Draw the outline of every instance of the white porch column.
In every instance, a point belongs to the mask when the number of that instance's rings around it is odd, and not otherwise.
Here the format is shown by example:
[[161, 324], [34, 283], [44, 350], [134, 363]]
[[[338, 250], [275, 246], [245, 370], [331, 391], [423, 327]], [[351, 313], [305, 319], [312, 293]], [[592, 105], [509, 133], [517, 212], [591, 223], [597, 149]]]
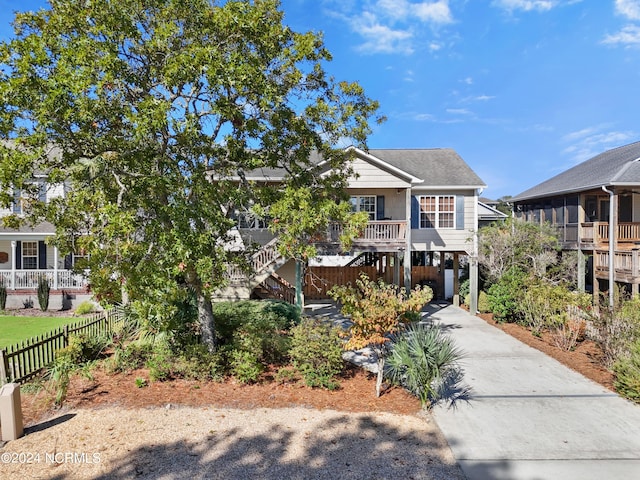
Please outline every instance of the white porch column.
[[16, 256], [17, 242], [13, 240], [11, 242], [11, 273], [12, 271], [11, 278], [11, 283], [10, 288], [15, 291], [16, 279]]
[[411, 274], [412, 264], [411, 266], [412, 258], [412, 242], [411, 227], [412, 229], [411, 220], [411, 188], [410, 186], [405, 189], [405, 222], [406, 220], [405, 237], [404, 268], [404, 285], [407, 291], [411, 290], [412, 282]]
[[53, 289], [56, 290], [58, 289], [58, 251], [57, 246], [54, 245], [54, 264], [53, 262], [54, 268], [53, 285]]

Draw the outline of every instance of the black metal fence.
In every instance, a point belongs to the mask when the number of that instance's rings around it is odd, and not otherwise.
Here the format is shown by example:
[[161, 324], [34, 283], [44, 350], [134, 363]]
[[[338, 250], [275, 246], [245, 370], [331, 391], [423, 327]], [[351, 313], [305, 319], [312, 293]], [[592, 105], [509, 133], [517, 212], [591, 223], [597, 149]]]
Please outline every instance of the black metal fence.
[[91, 336], [95, 336], [113, 331], [114, 325], [123, 320], [122, 309], [115, 308], [94, 315], [81, 321], [67, 325], [44, 335], [38, 336], [0, 350], [0, 386], [10, 381], [18, 383], [22, 383], [41, 373], [43, 369], [54, 362], [56, 351], [68, 346], [70, 336], [84, 334]]

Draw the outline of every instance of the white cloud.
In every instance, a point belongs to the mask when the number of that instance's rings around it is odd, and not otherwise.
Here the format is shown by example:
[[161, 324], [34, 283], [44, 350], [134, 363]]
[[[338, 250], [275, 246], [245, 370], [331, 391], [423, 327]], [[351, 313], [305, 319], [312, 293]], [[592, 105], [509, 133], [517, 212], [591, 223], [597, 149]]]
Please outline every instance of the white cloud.
[[[408, 0], [377, 0], [373, 2], [331, 2], [333, 9], [332, 16], [339, 18], [346, 22], [354, 33], [364, 38], [364, 42], [357, 47], [358, 51], [369, 54], [380, 53], [389, 53], [412, 54], [416, 48], [414, 44], [430, 30], [424, 28], [425, 25], [434, 28], [453, 23], [454, 19], [447, 0], [413, 2]], [[422, 41], [430, 51], [436, 51], [442, 48], [442, 43], [434, 41]]]
[[413, 48], [409, 41], [413, 35], [409, 30], [394, 29], [386, 25], [381, 24], [375, 15], [366, 11], [359, 20], [355, 20], [352, 24], [352, 28], [367, 40], [357, 48], [359, 51], [370, 54], [375, 53], [398, 53], [409, 54], [413, 52]]
[[442, 0], [437, 2], [424, 2], [416, 4], [412, 4], [412, 13], [424, 22], [428, 22], [438, 24], [448, 24], [454, 22], [448, 4], [448, 0]]
[[466, 78], [462, 80], [462, 82], [468, 85], [472, 85], [473, 83], [473, 78], [471, 77], [466, 77]]
[[570, 156], [575, 164], [589, 159], [605, 151], [628, 143], [637, 138], [637, 133], [632, 131], [604, 131], [611, 127], [605, 124], [585, 128], [581, 130], [568, 133], [561, 139], [566, 142], [572, 142], [562, 152]]
[[640, 20], [640, 0], [615, 0], [615, 8], [616, 12], [632, 20]]
[[520, 10], [527, 11], [549, 11], [560, 3], [556, 0], [494, 0], [491, 5], [510, 11]]
[[433, 121], [435, 117], [431, 114], [422, 113], [420, 114], [414, 114], [412, 117], [413, 120], [420, 121]]
[[603, 44], [617, 45], [620, 44], [629, 46], [636, 45], [640, 45], [640, 26], [636, 25], [627, 25], [620, 31], [616, 33], [605, 36], [605, 37], [602, 41]]
[[457, 115], [473, 115], [473, 112], [470, 111], [466, 109], [456, 109], [450, 108], [445, 110], [447, 111], [446, 112], [450, 114]]

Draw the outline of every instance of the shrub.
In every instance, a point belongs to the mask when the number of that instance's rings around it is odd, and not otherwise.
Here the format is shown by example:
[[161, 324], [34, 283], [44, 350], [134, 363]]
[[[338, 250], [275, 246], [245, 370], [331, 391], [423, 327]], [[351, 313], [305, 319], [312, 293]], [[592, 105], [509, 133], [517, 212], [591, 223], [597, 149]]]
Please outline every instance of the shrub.
[[335, 300], [342, 303], [341, 313], [351, 316], [351, 324], [349, 328], [349, 339], [346, 344], [347, 349], [359, 349], [370, 345], [377, 355], [378, 373], [376, 384], [376, 396], [380, 397], [386, 351], [386, 346], [389, 340], [389, 336], [395, 333], [414, 315], [408, 312], [418, 312], [433, 298], [433, 292], [429, 287], [423, 288], [419, 286], [409, 292], [394, 285], [386, 284], [381, 278], [377, 281], [369, 279], [367, 275], [363, 273], [357, 281], [355, 286], [335, 286], [329, 291], [329, 295]]
[[287, 359], [290, 346], [290, 340], [285, 330], [299, 322], [299, 310], [295, 307], [280, 301], [242, 301], [240, 302], [223, 302], [214, 306], [214, 313], [216, 321], [218, 339], [221, 346], [226, 347], [231, 368], [231, 373], [243, 382], [252, 382], [256, 380], [267, 364], [278, 364]]
[[300, 310], [295, 306], [279, 301], [268, 301], [247, 300], [236, 302], [222, 302], [214, 304], [213, 308], [218, 338], [223, 343], [229, 343], [232, 339], [235, 331], [243, 325], [258, 323], [262, 325], [270, 325], [275, 329], [281, 331], [286, 330], [300, 322]]
[[48, 309], [50, 296], [50, 287], [48, 279], [44, 275], [40, 275], [38, 279], [38, 285], [37, 294], [40, 310], [45, 311]]
[[640, 340], [637, 340], [630, 348], [631, 351], [629, 357], [624, 357], [616, 361], [613, 367], [615, 375], [614, 385], [618, 393], [635, 402], [640, 403]]
[[94, 312], [95, 310], [95, 305], [92, 301], [88, 300], [85, 300], [79, 304], [75, 311], [75, 315], [83, 315]]
[[232, 373], [237, 380], [242, 383], [252, 383], [257, 381], [260, 375], [264, 371], [264, 367], [260, 362], [255, 354], [250, 351], [238, 349], [231, 352], [231, 361]]
[[334, 377], [342, 371], [344, 364], [342, 357], [342, 343], [339, 333], [339, 329], [319, 320], [311, 319], [306, 319], [299, 325], [291, 329], [291, 347], [290, 354], [293, 365], [300, 373], [308, 386], [315, 387], [323, 387], [332, 390], [338, 387]]
[[151, 381], [166, 381], [170, 379], [174, 376], [174, 359], [166, 345], [156, 349], [152, 355], [147, 360], [146, 365], [149, 370], [149, 377]]
[[5, 283], [0, 282], [0, 310], [6, 310], [7, 292], [6, 286], [3, 284]]
[[486, 292], [482, 291], [480, 291], [478, 297], [478, 311], [481, 313], [486, 313], [491, 311], [491, 310]]
[[591, 320], [590, 337], [599, 345], [603, 352], [603, 363], [608, 369], [619, 359], [630, 356], [631, 348], [635, 341], [640, 339], [640, 298], [625, 300], [618, 294], [615, 307], [612, 311], [606, 306], [601, 306]]
[[113, 355], [109, 360], [110, 370], [116, 372], [125, 372], [141, 368], [145, 366], [147, 362], [153, 354], [153, 344], [149, 342], [133, 341], [121, 347], [116, 348]]
[[469, 304], [468, 297], [470, 294], [470, 279], [466, 279], [460, 283], [459, 290], [459, 295], [463, 302], [464, 303], [468, 305]]
[[516, 268], [510, 268], [496, 283], [492, 284], [488, 290], [487, 294], [488, 305], [496, 320], [513, 322], [521, 318], [522, 314], [520, 306], [522, 301], [522, 297], [527, 278], [526, 274]]
[[431, 326], [412, 325], [401, 333], [394, 337], [386, 363], [385, 375], [394, 383], [402, 386], [419, 398], [424, 407], [430, 399], [436, 399], [439, 391], [437, 383], [441, 381], [448, 376], [450, 372], [456, 369], [456, 365], [461, 355], [450, 338], [443, 334], [439, 327]]

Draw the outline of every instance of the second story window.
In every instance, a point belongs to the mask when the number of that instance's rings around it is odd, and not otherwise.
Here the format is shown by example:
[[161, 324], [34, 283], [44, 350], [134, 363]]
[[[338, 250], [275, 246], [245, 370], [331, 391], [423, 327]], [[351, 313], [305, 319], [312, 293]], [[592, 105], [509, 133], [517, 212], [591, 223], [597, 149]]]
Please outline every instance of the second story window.
[[440, 196], [438, 195], [424, 196], [419, 197], [420, 209], [420, 229], [439, 228], [455, 228], [455, 196], [451, 195]]
[[357, 212], [367, 212], [369, 216], [370, 221], [376, 220], [376, 195], [372, 196], [352, 196], [350, 200], [352, 207], [352, 211]]

